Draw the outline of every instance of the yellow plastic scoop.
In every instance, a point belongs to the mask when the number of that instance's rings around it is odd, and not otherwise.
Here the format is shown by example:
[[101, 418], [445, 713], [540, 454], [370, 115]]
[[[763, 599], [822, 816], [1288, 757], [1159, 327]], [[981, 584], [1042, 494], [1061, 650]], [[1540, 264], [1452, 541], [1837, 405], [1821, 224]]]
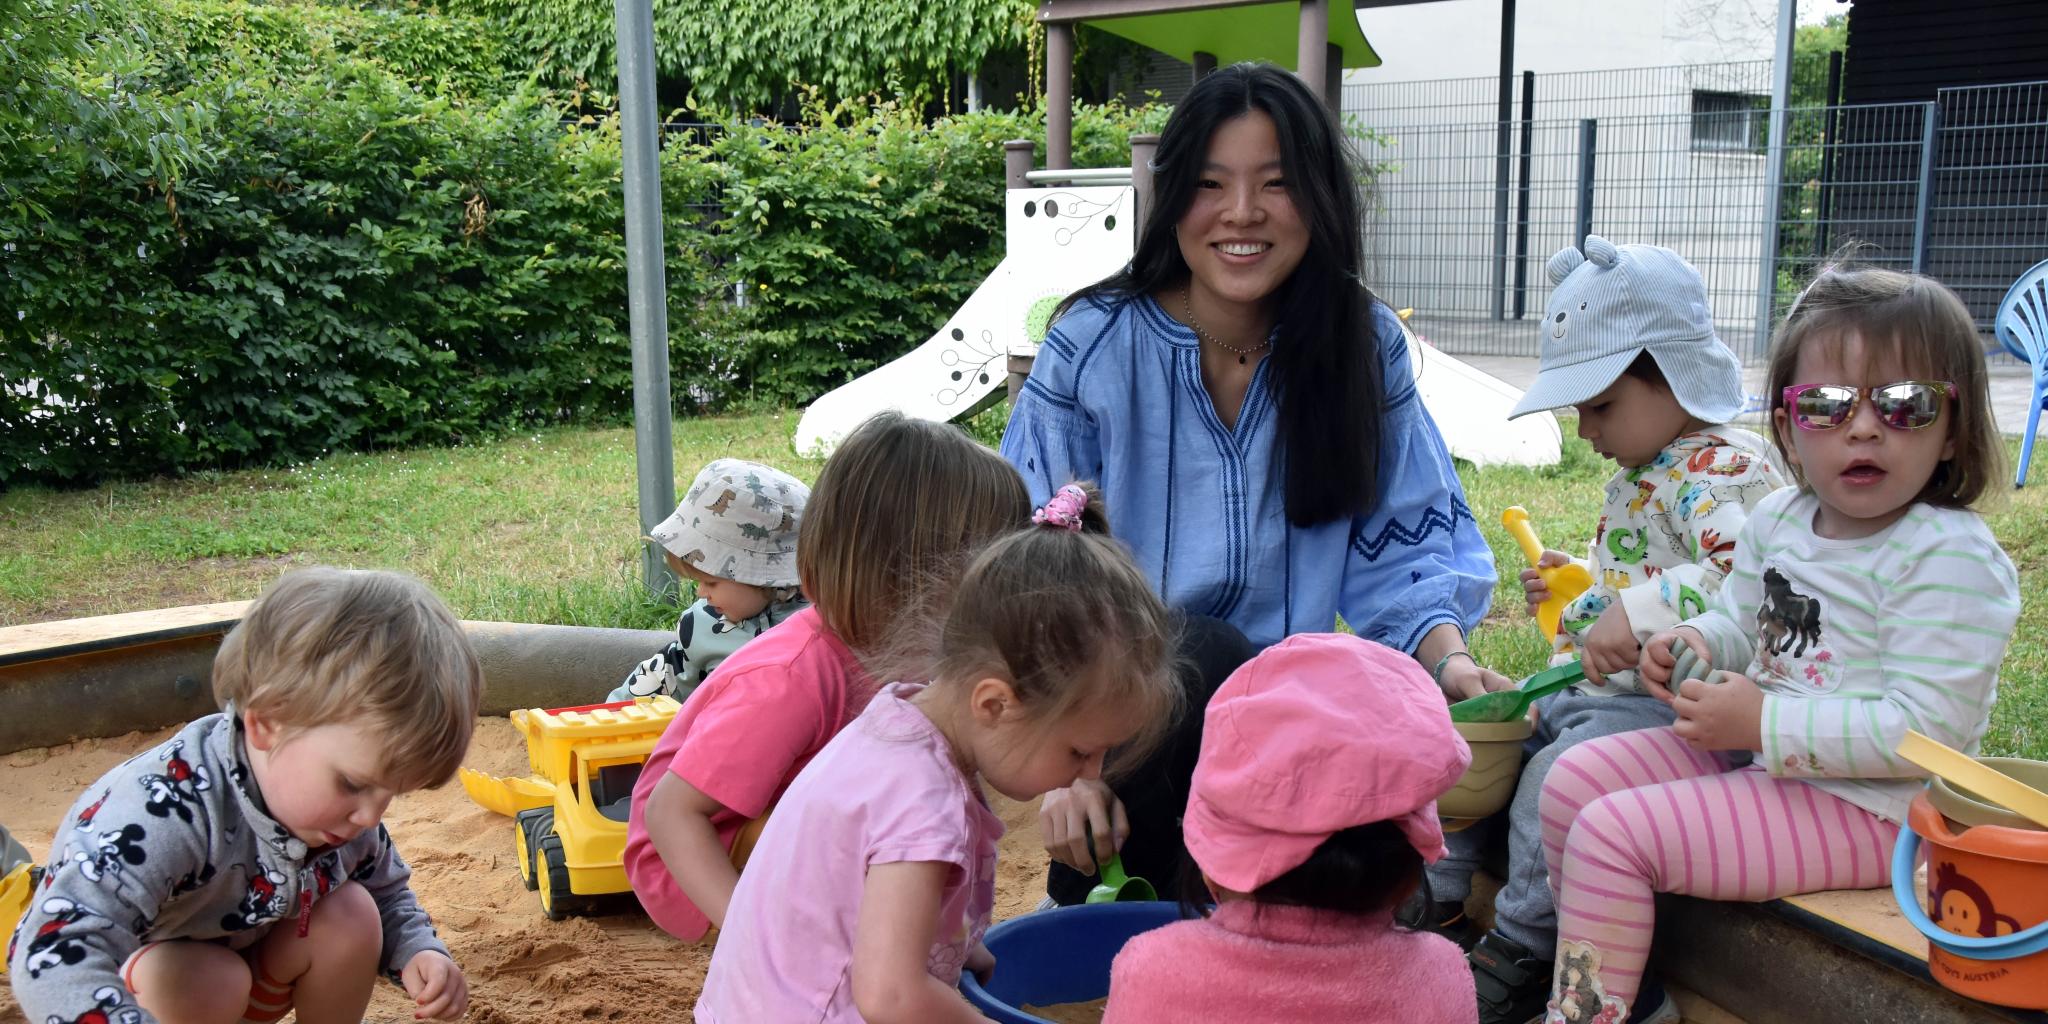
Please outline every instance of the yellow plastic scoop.
[[1559, 630], [1561, 614], [1566, 605], [1593, 586], [1593, 578], [1585, 567], [1574, 563], [1549, 567], [1539, 566], [1544, 549], [1535, 532], [1526, 508], [1516, 505], [1502, 511], [1502, 525], [1517, 542], [1531, 567], [1537, 569], [1551, 595], [1537, 610], [1538, 623], [1546, 638], [1554, 639]]
[[2025, 784], [1969, 756], [1915, 731], [1908, 730], [1895, 751], [1903, 758], [1989, 802], [1996, 803], [2048, 829], [2048, 794]]

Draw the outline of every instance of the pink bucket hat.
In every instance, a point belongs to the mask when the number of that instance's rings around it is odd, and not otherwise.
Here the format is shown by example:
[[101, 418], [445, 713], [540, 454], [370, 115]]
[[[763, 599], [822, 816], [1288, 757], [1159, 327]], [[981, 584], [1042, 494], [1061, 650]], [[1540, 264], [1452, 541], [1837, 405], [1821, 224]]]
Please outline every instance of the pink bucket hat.
[[1444, 696], [1412, 657], [1348, 634], [1300, 634], [1262, 652], [1231, 675], [1208, 703], [1200, 752], [1184, 820], [1185, 845], [1201, 869], [1220, 886], [1249, 893], [1302, 864], [1330, 835], [1347, 828], [1391, 818], [1429, 863], [1445, 853], [1435, 798], [1455, 784], [1470, 762], [1470, 749], [1451, 725]]

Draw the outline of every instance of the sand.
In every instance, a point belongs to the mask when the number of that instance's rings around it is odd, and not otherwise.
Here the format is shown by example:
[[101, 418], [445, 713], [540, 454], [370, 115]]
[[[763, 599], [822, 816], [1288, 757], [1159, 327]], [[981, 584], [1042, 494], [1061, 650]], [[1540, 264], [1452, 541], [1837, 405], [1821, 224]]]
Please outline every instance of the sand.
[[1019, 1009], [1058, 1024], [1101, 1024], [1107, 998], [1088, 1002], [1056, 1004], [1042, 1007], [1026, 1004]]
[[[549, 922], [517, 876], [511, 820], [477, 808], [454, 782], [439, 790], [404, 795], [394, 802], [385, 821], [414, 871], [414, 888], [469, 980], [471, 1024], [558, 1024], [562, 1022], [684, 1020], [696, 999], [709, 959], [709, 944], [682, 944], [655, 928], [628, 898], [594, 916]], [[0, 819], [39, 859], [47, 855], [54, 831], [75, 797], [108, 769], [162, 741], [175, 730], [167, 729], [0, 756]], [[999, 920], [1030, 911], [1042, 896], [1044, 854], [1039, 844], [1034, 806], [996, 798], [995, 808], [1010, 830], [1002, 842], [995, 917]], [[525, 774], [524, 742], [504, 717], [480, 721], [466, 765], [495, 775]], [[368, 1021], [412, 1024], [412, 1005], [398, 988], [380, 982], [368, 1013]], [[0, 989], [0, 1024], [25, 1024], [10, 989]]]

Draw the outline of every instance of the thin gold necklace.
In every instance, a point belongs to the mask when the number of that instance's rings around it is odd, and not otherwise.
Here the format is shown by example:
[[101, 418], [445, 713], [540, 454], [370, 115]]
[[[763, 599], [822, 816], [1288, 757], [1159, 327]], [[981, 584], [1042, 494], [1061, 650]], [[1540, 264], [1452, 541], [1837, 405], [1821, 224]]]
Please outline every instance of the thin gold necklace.
[[1203, 327], [1193, 313], [1191, 303], [1191, 290], [1184, 287], [1183, 294], [1184, 312], [1189, 323], [1200, 339], [1237, 355], [1239, 364], [1246, 365], [1248, 355], [1261, 351], [1270, 345], [1270, 340], [1262, 341], [1258, 344], [1247, 347], [1234, 346], [1220, 339]]

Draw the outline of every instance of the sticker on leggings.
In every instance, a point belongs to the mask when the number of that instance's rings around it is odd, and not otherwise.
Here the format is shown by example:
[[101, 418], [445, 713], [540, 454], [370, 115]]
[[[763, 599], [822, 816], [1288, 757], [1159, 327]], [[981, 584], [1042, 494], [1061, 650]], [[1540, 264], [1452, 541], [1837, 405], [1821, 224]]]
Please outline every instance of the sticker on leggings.
[[1620, 1000], [1605, 994], [1600, 973], [1602, 953], [1589, 942], [1563, 941], [1558, 948], [1552, 999], [1547, 1004], [1546, 1024], [1622, 1024], [1628, 1017], [1628, 1006]]

